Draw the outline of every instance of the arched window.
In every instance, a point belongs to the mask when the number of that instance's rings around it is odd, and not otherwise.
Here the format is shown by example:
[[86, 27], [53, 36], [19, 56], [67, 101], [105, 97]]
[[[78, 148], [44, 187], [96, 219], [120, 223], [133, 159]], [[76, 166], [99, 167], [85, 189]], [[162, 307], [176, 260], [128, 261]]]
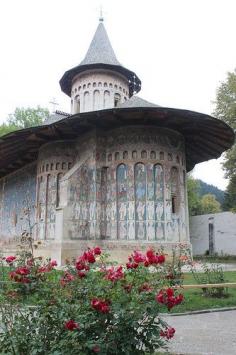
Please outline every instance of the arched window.
[[115, 155], [115, 160], [119, 160], [120, 159], [120, 155], [119, 152], [116, 152]]
[[168, 160], [171, 161], [173, 160], [172, 154], [170, 153], [168, 153]]
[[124, 151], [123, 154], [123, 159], [128, 159], [128, 151]]
[[60, 206], [61, 194], [61, 182], [63, 175], [64, 174], [60, 173], [57, 176], [57, 186], [56, 201], [56, 207], [59, 207]]
[[151, 151], [150, 154], [150, 158], [152, 159], [156, 159], [156, 152], [155, 151]]
[[141, 157], [142, 159], [146, 159], [147, 157], [147, 152], [146, 151], [142, 151], [141, 153]]
[[80, 111], [80, 97], [78, 94], [75, 98], [74, 107], [74, 113], [79, 113]]
[[160, 160], [164, 160], [164, 152], [160, 152]]
[[146, 222], [145, 224], [146, 216], [146, 192], [147, 194], [146, 187], [147, 186], [146, 179], [146, 169], [145, 165], [141, 163], [137, 163], [135, 166], [134, 170], [135, 192], [135, 221], [136, 219], [135, 225], [136, 239], [140, 239], [141, 240], [146, 238]]
[[114, 107], [117, 107], [118, 104], [121, 100], [121, 98], [120, 94], [116, 93], [114, 96]]
[[127, 211], [127, 192], [128, 188], [127, 183], [128, 185], [127, 172], [127, 166], [124, 164], [120, 164], [117, 168], [117, 175], [116, 173], [117, 181], [117, 208], [118, 234], [118, 238], [121, 239], [126, 239], [127, 237], [127, 216], [128, 218]]
[[94, 110], [98, 110], [100, 107], [100, 91], [98, 90], [94, 90], [93, 95], [93, 108]]
[[110, 106], [110, 92], [107, 90], [105, 90], [104, 93], [104, 106], [102, 107], [107, 108]]
[[88, 110], [89, 108], [89, 93], [87, 90], [84, 94], [84, 111]]
[[108, 154], [108, 161], [112, 161], [112, 154], [110, 154], [112, 153]]
[[171, 170], [171, 204], [172, 214], [175, 214], [179, 212], [179, 183], [178, 170], [176, 167], [172, 167]]
[[135, 159], [137, 158], [137, 151], [133, 151], [132, 154], [132, 158]]

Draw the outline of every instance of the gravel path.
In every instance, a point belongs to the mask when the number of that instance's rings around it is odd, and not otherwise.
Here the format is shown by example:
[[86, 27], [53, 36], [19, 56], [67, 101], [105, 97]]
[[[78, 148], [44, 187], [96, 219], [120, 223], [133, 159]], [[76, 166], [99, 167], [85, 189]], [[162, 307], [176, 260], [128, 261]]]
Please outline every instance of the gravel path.
[[174, 339], [170, 341], [170, 351], [175, 354], [192, 355], [236, 355], [236, 310], [232, 311], [229, 311], [179, 316], [165, 316], [164, 319], [172, 326], [177, 329]]

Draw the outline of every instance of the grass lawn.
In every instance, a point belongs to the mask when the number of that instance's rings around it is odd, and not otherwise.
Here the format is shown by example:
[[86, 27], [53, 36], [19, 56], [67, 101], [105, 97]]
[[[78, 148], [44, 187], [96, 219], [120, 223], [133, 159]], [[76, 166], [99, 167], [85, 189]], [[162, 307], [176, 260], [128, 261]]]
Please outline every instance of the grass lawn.
[[[215, 298], [203, 296], [203, 293], [201, 289], [196, 289], [182, 290], [181, 292], [184, 294], [185, 300], [181, 305], [175, 307], [170, 313], [178, 313], [199, 310], [216, 308], [231, 307], [236, 306], [236, 287], [234, 288], [228, 288], [229, 296], [225, 298]], [[236, 271], [228, 271], [224, 272], [225, 278], [228, 282], [236, 282]], [[185, 273], [184, 276], [184, 284], [197, 284], [193, 277], [191, 273]]]

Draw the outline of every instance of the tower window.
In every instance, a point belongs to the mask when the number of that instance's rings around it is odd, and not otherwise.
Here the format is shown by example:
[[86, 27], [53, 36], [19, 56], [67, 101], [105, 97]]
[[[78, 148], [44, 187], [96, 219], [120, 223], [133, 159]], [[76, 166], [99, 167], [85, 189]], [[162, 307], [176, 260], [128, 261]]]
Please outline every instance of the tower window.
[[114, 107], [117, 107], [119, 102], [120, 102], [121, 98], [120, 94], [115, 94], [114, 99]]
[[79, 113], [80, 111], [80, 97], [78, 94], [75, 98], [75, 112], [73, 113]]

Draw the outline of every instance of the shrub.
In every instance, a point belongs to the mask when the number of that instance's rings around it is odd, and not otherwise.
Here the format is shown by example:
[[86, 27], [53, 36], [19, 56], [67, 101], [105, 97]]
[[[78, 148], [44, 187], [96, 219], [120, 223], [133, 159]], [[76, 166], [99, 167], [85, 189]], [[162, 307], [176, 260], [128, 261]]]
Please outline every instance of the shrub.
[[[165, 271], [165, 255], [151, 249], [147, 250], [146, 254], [136, 251], [129, 257], [126, 266], [107, 264], [107, 255], [103, 254], [99, 247], [88, 250], [71, 263], [67, 264], [63, 272], [55, 270], [56, 262], [49, 260], [45, 263], [28, 255], [24, 259], [5, 259], [5, 263], [9, 265], [9, 260], [11, 269], [9, 275], [11, 282], [4, 292], [5, 301], [1, 303], [2, 323], [2, 331], [0, 335], [0, 349], [2, 354], [47, 354], [62, 355], [77, 354], [84, 355], [97, 353], [102, 354], [152, 354], [157, 350], [166, 347], [169, 340], [174, 336], [175, 330], [160, 318], [159, 314], [163, 307], [168, 310], [181, 303], [183, 299], [183, 295], [177, 294], [171, 286]], [[26, 307], [23, 303], [27, 294], [34, 306]]]

